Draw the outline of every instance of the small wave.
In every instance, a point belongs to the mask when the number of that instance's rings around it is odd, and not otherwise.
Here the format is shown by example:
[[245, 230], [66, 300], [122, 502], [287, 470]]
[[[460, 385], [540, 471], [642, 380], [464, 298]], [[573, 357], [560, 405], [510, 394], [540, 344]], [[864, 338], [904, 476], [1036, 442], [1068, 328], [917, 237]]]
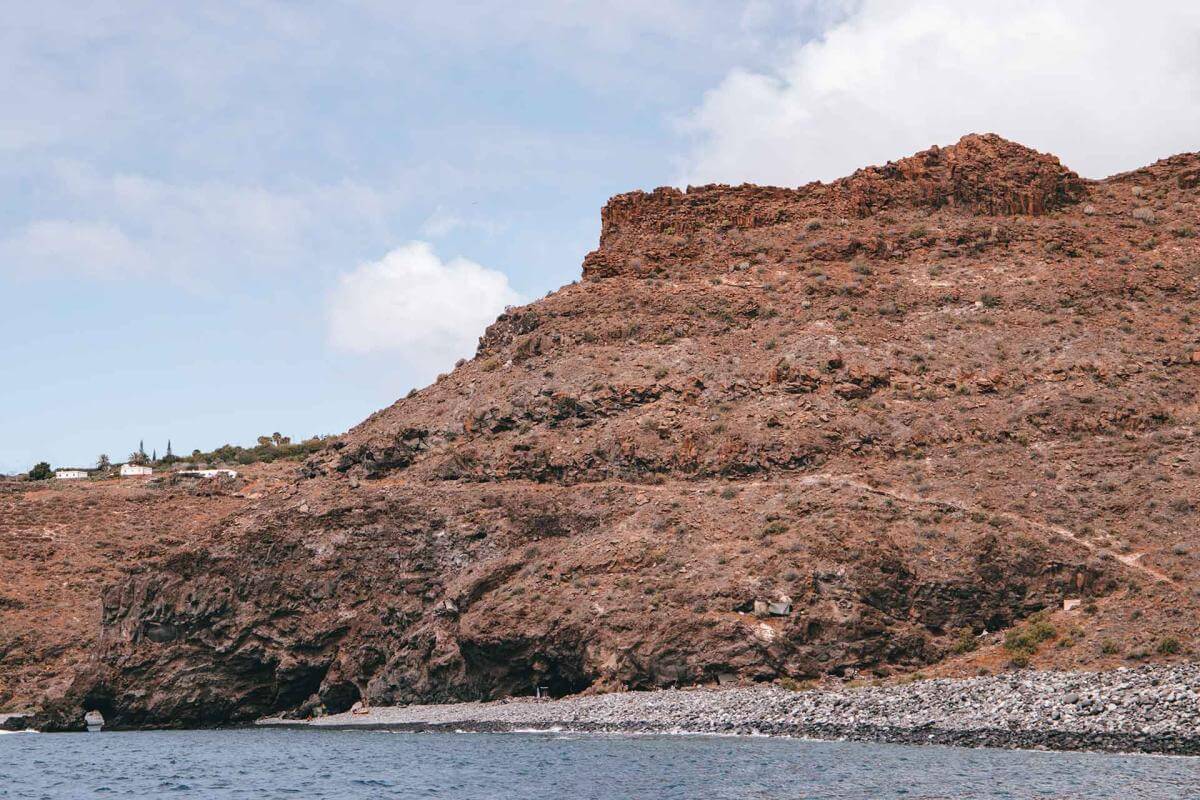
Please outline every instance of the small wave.
[[32, 729], [25, 729], [18, 731], [4, 730], [0, 730], [0, 735], [9, 734], [16, 734], [20, 733], [31, 734], [39, 733], [39, 731]]
[[560, 726], [553, 726], [548, 728], [515, 728], [508, 732], [518, 734], [536, 734], [559, 733], [565, 729]]

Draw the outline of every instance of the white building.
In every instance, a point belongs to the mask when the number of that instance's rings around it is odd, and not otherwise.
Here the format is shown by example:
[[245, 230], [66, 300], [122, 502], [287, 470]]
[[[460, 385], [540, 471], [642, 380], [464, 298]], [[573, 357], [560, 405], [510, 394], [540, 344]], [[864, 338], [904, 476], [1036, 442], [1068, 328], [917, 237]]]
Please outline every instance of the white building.
[[238, 476], [238, 472], [231, 469], [187, 469], [178, 471], [178, 475], [186, 477], [211, 478], [221, 476], [235, 478]]
[[84, 479], [88, 477], [87, 471], [81, 469], [69, 468], [55, 469], [55, 478], [59, 480], [75, 480]]
[[153, 471], [151, 467], [147, 466], [131, 464], [123, 464], [120, 468], [119, 473], [121, 477], [128, 477], [147, 476], [152, 475]]

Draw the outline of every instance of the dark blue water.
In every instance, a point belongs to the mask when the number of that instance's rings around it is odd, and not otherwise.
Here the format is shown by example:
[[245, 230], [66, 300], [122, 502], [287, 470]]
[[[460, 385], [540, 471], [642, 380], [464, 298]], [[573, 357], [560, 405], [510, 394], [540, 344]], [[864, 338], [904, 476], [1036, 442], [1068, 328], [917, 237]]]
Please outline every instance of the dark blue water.
[[0, 798], [415, 798], [557, 800], [781, 798], [1081, 798], [1200, 799], [1200, 759], [920, 747], [747, 738], [575, 736], [544, 734], [416, 734], [303, 730], [230, 730], [220, 731], [77, 734], [21, 734], [0, 736]]

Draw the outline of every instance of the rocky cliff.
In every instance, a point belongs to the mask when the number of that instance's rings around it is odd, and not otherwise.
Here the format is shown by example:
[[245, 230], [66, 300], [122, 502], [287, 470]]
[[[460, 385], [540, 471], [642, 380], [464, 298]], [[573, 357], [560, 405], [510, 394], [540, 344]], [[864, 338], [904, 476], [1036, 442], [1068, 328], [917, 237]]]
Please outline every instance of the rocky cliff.
[[[1051, 157], [986, 134], [827, 183], [793, 189], [717, 186], [618, 195], [604, 209], [600, 247], [586, 258], [581, 281], [500, 317], [482, 336], [476, 357], [363, 422], [306, 463], [295, 479], [212, 528], [203, 546], [185, 546], [104, 590], [99, 655], [56, 711], [63, 724], [86, 705], [120, 726], [214, 724], [277, 712], [342, 711], [360, 697], [376, 704], [503, 697], [545, 687], [553, 694], [718, 682], [882, 676], [922, 669], [969, 671], [1032, 663], [1100, 667], [1140, 658], [1187, 658], [1195, 631], [1196, 426], [1200, 383], [1200, 155], [1184, 155], [1102, 181], [1085, 181]], [[1057, 643], [1012, 654], [987, 635], [1078, 599], [1052, 617]]]
[[99, 635], [100, 592], [132, 569], [140, 569], [181, 545], [201, 542], [220, 520], [243, 510], [290, 469], [284, 465], [240, 467], [244, 478], [236, 481], [194, 480], [161, 476], [153, 480], [119, 479], [76, 481], [0, 481], [0, 713], [35, 709], [65, 695], [77, 670], [87, 665]]

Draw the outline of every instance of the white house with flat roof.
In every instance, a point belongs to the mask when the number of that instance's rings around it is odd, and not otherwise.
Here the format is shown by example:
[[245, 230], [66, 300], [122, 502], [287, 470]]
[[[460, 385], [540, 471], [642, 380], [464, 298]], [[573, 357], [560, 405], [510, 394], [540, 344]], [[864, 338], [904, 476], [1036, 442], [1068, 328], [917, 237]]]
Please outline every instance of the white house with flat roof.
[[55, 470], [54, 477], [58, 480], [74, 480], [85, 479], [89, 476], [86, 470], [74, 468], [61, 468]]
[[150, 476], [153, 472], [152, 468], [148, 466], [131, 464], [123, 464], [120, 468], [119, 473], [121, 477], [131, 477]]
[[234, 478], [238, 477], [238, 472], [231, 469], [219, 468], [221, 469], [189, 469], [179, 470], [177, 474], [184, 477], [209, 478], [220, 477]]

